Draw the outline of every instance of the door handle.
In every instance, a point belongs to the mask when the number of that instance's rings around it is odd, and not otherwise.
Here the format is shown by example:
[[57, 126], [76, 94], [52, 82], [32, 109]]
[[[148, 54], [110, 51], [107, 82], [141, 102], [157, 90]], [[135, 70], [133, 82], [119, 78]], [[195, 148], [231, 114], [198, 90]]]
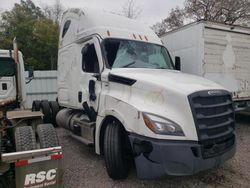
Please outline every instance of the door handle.
[[81, 103], [82, 101], [82, 92], [80, 90], [78, 93], [78, 102]]

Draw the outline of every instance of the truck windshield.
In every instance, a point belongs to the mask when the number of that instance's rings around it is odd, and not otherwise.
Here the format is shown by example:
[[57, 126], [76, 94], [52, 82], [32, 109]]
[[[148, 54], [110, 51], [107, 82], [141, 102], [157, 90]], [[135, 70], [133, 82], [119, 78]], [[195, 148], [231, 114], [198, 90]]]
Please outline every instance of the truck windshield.
[[11, 58], [1, 58], [0, 56], [0, 77], [4, 77], [13, 76], [16, 74], [16, 65], [13, 59]]
[[174, 69], [172, 64], [171, 59], [166, 49], [162, 46], [150, 43], [135, 41], [116, 39], [106, 39], [104, 42], [104, 46], [107, 60], [110, 67], [113, 68], [139, 68], [162, 69]]

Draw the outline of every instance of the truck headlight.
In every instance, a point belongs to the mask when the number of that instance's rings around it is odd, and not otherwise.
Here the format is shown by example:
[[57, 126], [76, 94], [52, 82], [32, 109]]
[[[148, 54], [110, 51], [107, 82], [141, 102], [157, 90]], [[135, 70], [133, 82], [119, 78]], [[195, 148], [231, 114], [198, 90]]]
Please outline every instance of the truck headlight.
[[166, 135], [181, 136], [185, 136], [185, 135], [182, 129], [179, 125], [172, 121], [166, 118], [164, 118], [160, 116], [154, 114], [148, 113], [143, 112], [142, 115], [145, 123], [148, 128], [152, 131], [157, 134]]

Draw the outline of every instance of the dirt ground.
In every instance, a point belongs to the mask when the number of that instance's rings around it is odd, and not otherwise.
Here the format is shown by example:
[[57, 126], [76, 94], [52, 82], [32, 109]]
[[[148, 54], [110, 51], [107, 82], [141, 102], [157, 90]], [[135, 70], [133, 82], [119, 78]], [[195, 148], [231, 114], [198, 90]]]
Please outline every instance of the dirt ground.
[[64, 171], [63, 182], [65, 188], [72, 188], [103, 187], [101, 188], [110, 187], [128, 188], [135, 187], [167, 187], [176, 188], [174, 187], [200, 188], [209, 187], [207, 188], [222, 187], [249, 188], [250, 186], [250, 115], [244, 114], [238, 114], [236, 117], [237, 151], [235, 157], [216, 169], [212, 169], [192, 176], [184, 177], [173, 177], [169, 176], [155, 180], [141, 180], [137, 178], [135, 169], [131, 169], [129, 176], [126, 180], [118, 181], [114, 181], [110, 179], [106, 172], [104, 158], [95, 154], [94, 149], [88, 147], [73, 139], [68, 132], [61, 128], [57, 129], [60, 141], [63, 148], [63, 167]]

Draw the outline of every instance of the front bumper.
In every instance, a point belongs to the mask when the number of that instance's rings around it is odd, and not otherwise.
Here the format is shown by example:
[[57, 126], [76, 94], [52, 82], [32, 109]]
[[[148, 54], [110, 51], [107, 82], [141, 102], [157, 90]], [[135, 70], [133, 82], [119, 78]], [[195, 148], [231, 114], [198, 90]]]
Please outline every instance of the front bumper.
[[187, 175], [192, 175], [201, 171], [209, 169], [218, 166], [234, 156], [236, 149], [235, 143], [230, 147], [222, 153], [210, 158], [204, 159], [202, 156], [202, 145], [198, 144], [198, 142], [186, 141], [179, 141], [161, 140], [144, 137], [138, 135], [130, 134], [129, 137], [133, 150], [135, 154], [135, 161], [137, 172], [138, 177], [144, 179], [148, 179], [160, 177], [166, 175], [182, 176]]

